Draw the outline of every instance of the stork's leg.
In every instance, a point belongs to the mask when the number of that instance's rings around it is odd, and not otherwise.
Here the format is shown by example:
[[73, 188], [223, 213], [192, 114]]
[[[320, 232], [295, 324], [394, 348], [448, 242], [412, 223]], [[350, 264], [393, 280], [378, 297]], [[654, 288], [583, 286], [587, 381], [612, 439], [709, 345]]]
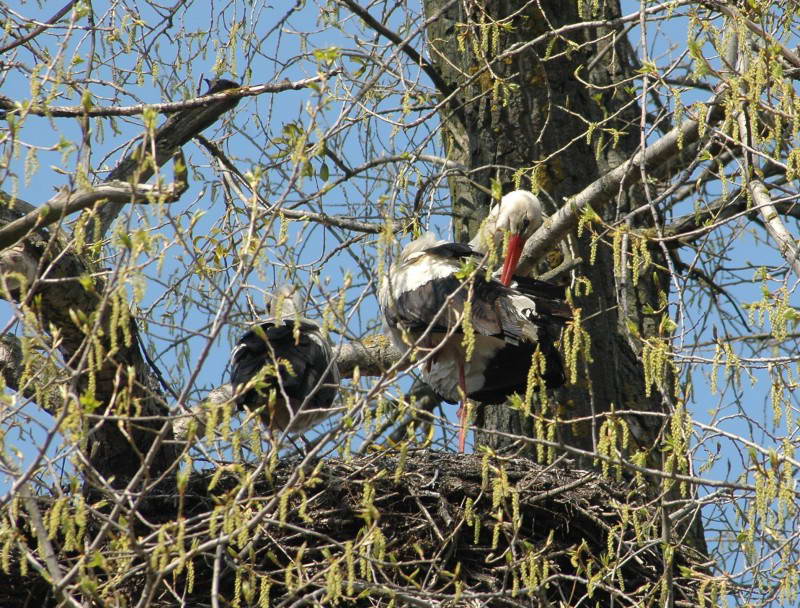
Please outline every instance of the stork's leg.
[[466, 401], [467, 397], [464, 368], [463, 362], [459, 358], [458, 367], [458, 378], [461, 397], [461, 404], [458, 413], [460, 425], [459, 434], [459, 450], [462, 454], [465, 450], [465, 446], [467, 430], [467, 405]]

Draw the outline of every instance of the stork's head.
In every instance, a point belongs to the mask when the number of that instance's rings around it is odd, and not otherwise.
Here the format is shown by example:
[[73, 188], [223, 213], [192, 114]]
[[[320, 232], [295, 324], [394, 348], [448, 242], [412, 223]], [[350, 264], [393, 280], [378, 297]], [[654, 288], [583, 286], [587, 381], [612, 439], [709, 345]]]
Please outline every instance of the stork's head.
[[302, 308], [301, 298], [298, 287], [294, 285], [282, 285], [274, 290], [267, 298], [267, 305], [270, 318], [276, 320], [289, 320], [294, 319]]
[[496, 216], [495, 225], [498, 232], [509, 232], [513, 235], [520, 235], [525, 241], [542, 225], [542, 209], [540, 200], [530, 192], [525, 190], [516, 190], [503, 196], [500, 202], [492, 211]]
[[517, 190], [504, 195], [500, 202], [491, 212], [495, 217], [495, 234], [501, 238], [506, 233], [510, 234], [501, 277], [501, 282], [505, 285], [509, 285], [514, 272], [518, 264], [525, 243], [542, 224], [542, 209], [540, 200], [530, 192], [523, 190]]

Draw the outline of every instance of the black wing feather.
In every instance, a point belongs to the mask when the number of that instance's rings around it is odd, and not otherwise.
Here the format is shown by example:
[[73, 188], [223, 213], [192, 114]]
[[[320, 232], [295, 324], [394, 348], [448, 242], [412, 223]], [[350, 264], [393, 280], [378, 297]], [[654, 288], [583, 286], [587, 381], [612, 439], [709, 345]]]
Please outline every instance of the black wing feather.
[[432, 331], [440, 331], [445, 332], [455, 323], [456, 317], [451, 309], [442, 311], [448, 297], [460, 287], [461, 281], [452, 275], [442, 278], [434, 279], [415, 289], [400, 293], [396, 299], [385, 312], [387, 321], [390, 326], [399, 326], [411, 331], [424, 331], [428, 326], [432, 326]]
[[[430, 325], [433, 332], [447, 332], [455, 327], [467, 301], [470, 297], [470, 286], [464, 285], [462, 280], [451, 275], [446, 277], [434, 279], [415, 289], [401, 293], [385, 312], [387, 323], [391, 326], [399, 326], [413, 332], [425, 331]], [[487, 281], [480, 277], [475, 277], [472, 287], [471, 308], [471, 318], [473, 327], [478, 334], [500, 338], [515, 343], [524, 339], [521, 323], [518, 314], [506, 297], [514, 292], [497, 281]]]
[[[336, 384], [330, 369], [330, 357], [321, 344], [308, 334], [308, 327], [300, 326], [299, 340], [295, 340], [295, 322], [289, 320], [276, 324], [268, 321], [242, 335], [234, 350], [231, 373], [231, 382], [235, 389], [251, 380], [267, 364], [277, 368], [283, 388], [290, 399], [302, 402], [312, 393], [324, 372], [328, 370], [325, 384]], [[251, 389], [237, 398], [237, 404], [256, 407], [262, 405], [269, 390], [279, 388], [278, 379], [266, 377], [266, 390]], [[336, 387], [321, 386], [315, 395], [313, 407], [328, 407], [335, 397]], [[291, 368], [291, 374], [283, 362], [288, 362]]]
[[[549, 388], [555, 388], [564, 384], [565, 376], [560, 354], [555, 346], [564, 324], [571, 316], [570, 309], [563, 300], [565, 290], [558, 286], [533, 279], [523, 280], [522, 289], [512, 289], [495, 280], [486, 280], [479, 275], [472, 278], [472, 326], [478, 334], [504, 340], [507, 345], [493, 357], [484, 373], [486, 381], [479, 391], [472, 393], [470, 397], [482, 403], [503, 403], [511, 393], [525, 391], [528, 373], [533, 354], [538, 347], [546, 361], [543, 379]], [[387, 323], [402, 327], [412, 332], [424, 332], [430, 325], [433, 332], [462, 332], [461, 327], [454, 327], [470, 294], [469, 286], [455, 276], [434, 279], [413, 290], [401, 293], [397, 299], [385, 312]], [[533, 303], [530, 309], [516, 309], [510, 295], [526, 295]], [[530, 340], [531, 328], [524, 329], [523, 325], [526, 321], [534, 325], [535, 343]], [[458, 251], [456, 246], [449, 250]]]
[[470, 245], [464, 243], [448, 242], [424, 250], [424, 253], [447, 258], [460, 259], [473, 257], [482, 258], [483, 254], [475, 251]]
[[514, 275], [513, 280], [516, 284], [516, 289], [522, 293], [530, 296], [534, 296], [563, 301], [566, 297], [566, 287], [549, 282], [527, 277], [518, 276]]

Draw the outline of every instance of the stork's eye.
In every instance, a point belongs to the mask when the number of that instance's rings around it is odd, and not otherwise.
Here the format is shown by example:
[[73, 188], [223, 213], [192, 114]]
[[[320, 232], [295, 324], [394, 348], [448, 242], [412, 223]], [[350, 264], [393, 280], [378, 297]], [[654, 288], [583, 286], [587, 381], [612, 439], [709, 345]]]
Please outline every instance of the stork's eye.
[[527, 229], [530, 224], [530, 221], [527, 217], [523, 219], [522, 224], [522, 229], [525, 230]]

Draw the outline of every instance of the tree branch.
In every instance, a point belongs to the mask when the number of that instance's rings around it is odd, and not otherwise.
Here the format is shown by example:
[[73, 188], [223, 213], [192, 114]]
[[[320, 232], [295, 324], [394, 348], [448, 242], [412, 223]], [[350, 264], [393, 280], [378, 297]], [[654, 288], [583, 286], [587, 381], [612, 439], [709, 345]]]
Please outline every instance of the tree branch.
[[71, 0], [51, 18], [41, 25], [36, 27], [28, 34], [1, 48], [0, 49], [0, 55], [1, 55], [31, 40], [43, 32], [48, 29], [47, 25], [52, 25], [59, 21], [77, 2], [79, 0]]
[[26, 364], [20, 339], [13, 335], [1, 335], [0, 340], [0, 372], [7, 388], [19, 393], [24, 397], [33, 401], [46, 412], [53, 414], [64, 404], [59, 388], [63, 383], [62, 379], [47, 383], [43, 381], [43, 377], [54, 377], [50, 370], [46, 369], [48, 361], [38, 356], [30, 367], [27, 379], [21, 384], [23, 374]]
[[797, 245], [797, 241], [787, 229], [773, 203], [766, 187], [762, 181], [757, 179], [751, 179], [749, 183], [749, 189], [757, 206], [759, 212], [765, 223], [766, 229], [776, 242], [781, 255], [792, 267], [796, 275], [800, 278], [800, 256]]
[[8, 113], [22, 112], [42, 117], [107, 117], [140, 115], [147, 111], [153, 111], [161, 113], [170, 113], [214, 105], [219, 102], [228, 102], [235, 106], [241, 98], [269, 93], [278, 93], [291, 90], [300, 90], [338, 74], [342, 71], [338, 68], [322, 74], [297, 81], [286, 80], [277, 83], [243, 86], [231, 81], [221, 80], [215, 81], [218, 86], [208, 91], [202, 96], [182, 101], [156, 104], [140, 104], [132, 106], [93, 107], [92, 105], [68, 106], [44, 106], [15, 101], [5, 96], [0, 96], [0, 109]]
[[[387, 337], [381, 334], [369, 336], [361, 340], [342, 344], [337, 349], [337, 362], [340, 373], [343, 377], [352, 377], [356, 366], [361, 376], [379, 376], [383, 374], [400, 360], [403, 353], [396, 349]], [[406, 369], [412, 365], [409, 359], [402, 369]]]
[[[214, 103], [204, 102], [201, 106], [183, 110], [170, 116], [151, 136], [146, 137], [144, 141], [125, 157], [109, 175], [107, 181], [123, 181], [137, 183], [145, 183], [155, 173], [156, 167], [162, 166], [177, 153], [179, 149], [196, 135], [215, 123], [222, 115], [236, 106], [241, 97], [219, 92], [227, 89], [238, 88], [238, 83], [225, 80], [213, 81], [206, 96], [215, 99]], [[126, 203], [109, 202], [98, 211], [100, 223], [97, 233], [100, 240], [104, 237], [114, 220]]]
[[[435, 67], [426, 60], [410, 45], [399, 36], [374, 18], [368, 11], [352, 0], [339, 0], [376, 32], [395, 44], [417, 65], [422, 69], [441, 93], [445, 96], [449, 96], [453, 93], [453, 89], [444, 79]], [[441, 13], [456, 2], [452, 0], [441, 8]]]
[[[677, 241], [681, 244], [689, 243], [717, 228], [727, 221], [743, 215], [749, 215], [756, 210], [748, 207], [748, 199], [745, 192], [741, 189], [737, 189], [724, 198], [719, 198], [709, 203], [695, 213], [685, 215], [664, 226], [662, 240], [668, 243]], [[800, 206], [795, 200], [786, 200], [778, 202], [769, 202], [778, 214], [800, 219]], [[650, 233], [647, 238], [655, 238]], [[713, 223], [709, 224], [710, 219]]]
[[742, 15], [735, 7], [717, 0], [704, 0], [703, 4], [725, 15], [733, 20], [742, 22], [748, 29], [767, 43], [772, 48], [777, 49], [780, 53], [790, 64], [796, 68], [800, 68], [800, 56], [782, 44], [772, 36], [752, 21]]
[[[360, 376], [381, 376], [394, 366], [402, 359], [402, 354], [384, 334], [374, 334], [358, 340], [340, 344], [333, 350], [336, 354], [336, 363], [342, 378], [352, 378], [357, 368]], [[175, 437], [182, 441], [190, 441], [190, 430], [193, 419], [195, 424], [194, 435], [201, 435], [205, 434], [206, 411], [209, 406], [217, 405], [232, 400], [233, 390], [231, 384], [224, 384], [210, 391], [207, 397], [192, 408], [188, 414], [178, 419], [174, 424]], [[404, 364], [396, 369], [400, 372], [414, 365], [407, 357]], [[431, 390], [425, 385], [427, 392], [420, 387], [420, 394], [429, 395]]]
[[[758, 152], [753, 135], [754, 126], [750, 120], [745, 106], [736, 114], [743, 151], [743, 178], [761, 216], [765, 224], [765, 228], [778, 246], [780, 254], [793, 269], [796, 275], [800, 278], [800, 260], [798, 256], [797, 242], [787, 230], [778, 213], [767, 189], [762, 180], [754, 177], [755, 157]], [[736, 67], [737, 72], [742, 73], [748, 69], [748, 57], [742, 56]], [[768, 42], [772, 39], [753, 24], [747, 26], [754, 31]], [[726, 7], [719, 7], [727, 15], [731, 16], [736, 15], [735, 11]], [[797, 59], [797, 66], [800, 66], [800, 59]]]
[[[599, 211], [622, 189], [640, 181], [642, 174], [659, 166], [680, 154], [683, 147], [698, 140], [701, 133], [701, 124], [698, 120], [690, 119], [676, 127], [644, 150], [640, 150], [632, 157], [590, 184], [579, 193], [568, 199], [562, 207], [527, 241], [518, 274], [529, 274], [535, 263], [571, 230], [576, 227], [582, 214], [590, 208]], [[717, 101], [719, 94], [708, 103], [710, 109], [706, 120], [709, 125], [722, 118], [723, 112]], [[671, 169], [676, 172], [679, 168], [675, 166]]]
[[158, 198], [170, 202], [176, 201], [187, 188], [187, 184], [181, 182], [165, 185], [131, 184], [119, 181], [102, 183], [76, 192], [62, 192], [40, 207], [0, 228], [0, 250], [9, 248], [28, 235], [32, 231], [53, 224], [75, 212], [89, 207], [98, 202], [114, 202], [121, 205], [139, 202], [147, 203], [149, 199]]
[[19, 378], [22, 372], [23, 356], [20, 340], [16, 336], [10, 335], [0, 336], [0, 374], [3, 378], [6, 386], [17, 392], [19, 385]]

